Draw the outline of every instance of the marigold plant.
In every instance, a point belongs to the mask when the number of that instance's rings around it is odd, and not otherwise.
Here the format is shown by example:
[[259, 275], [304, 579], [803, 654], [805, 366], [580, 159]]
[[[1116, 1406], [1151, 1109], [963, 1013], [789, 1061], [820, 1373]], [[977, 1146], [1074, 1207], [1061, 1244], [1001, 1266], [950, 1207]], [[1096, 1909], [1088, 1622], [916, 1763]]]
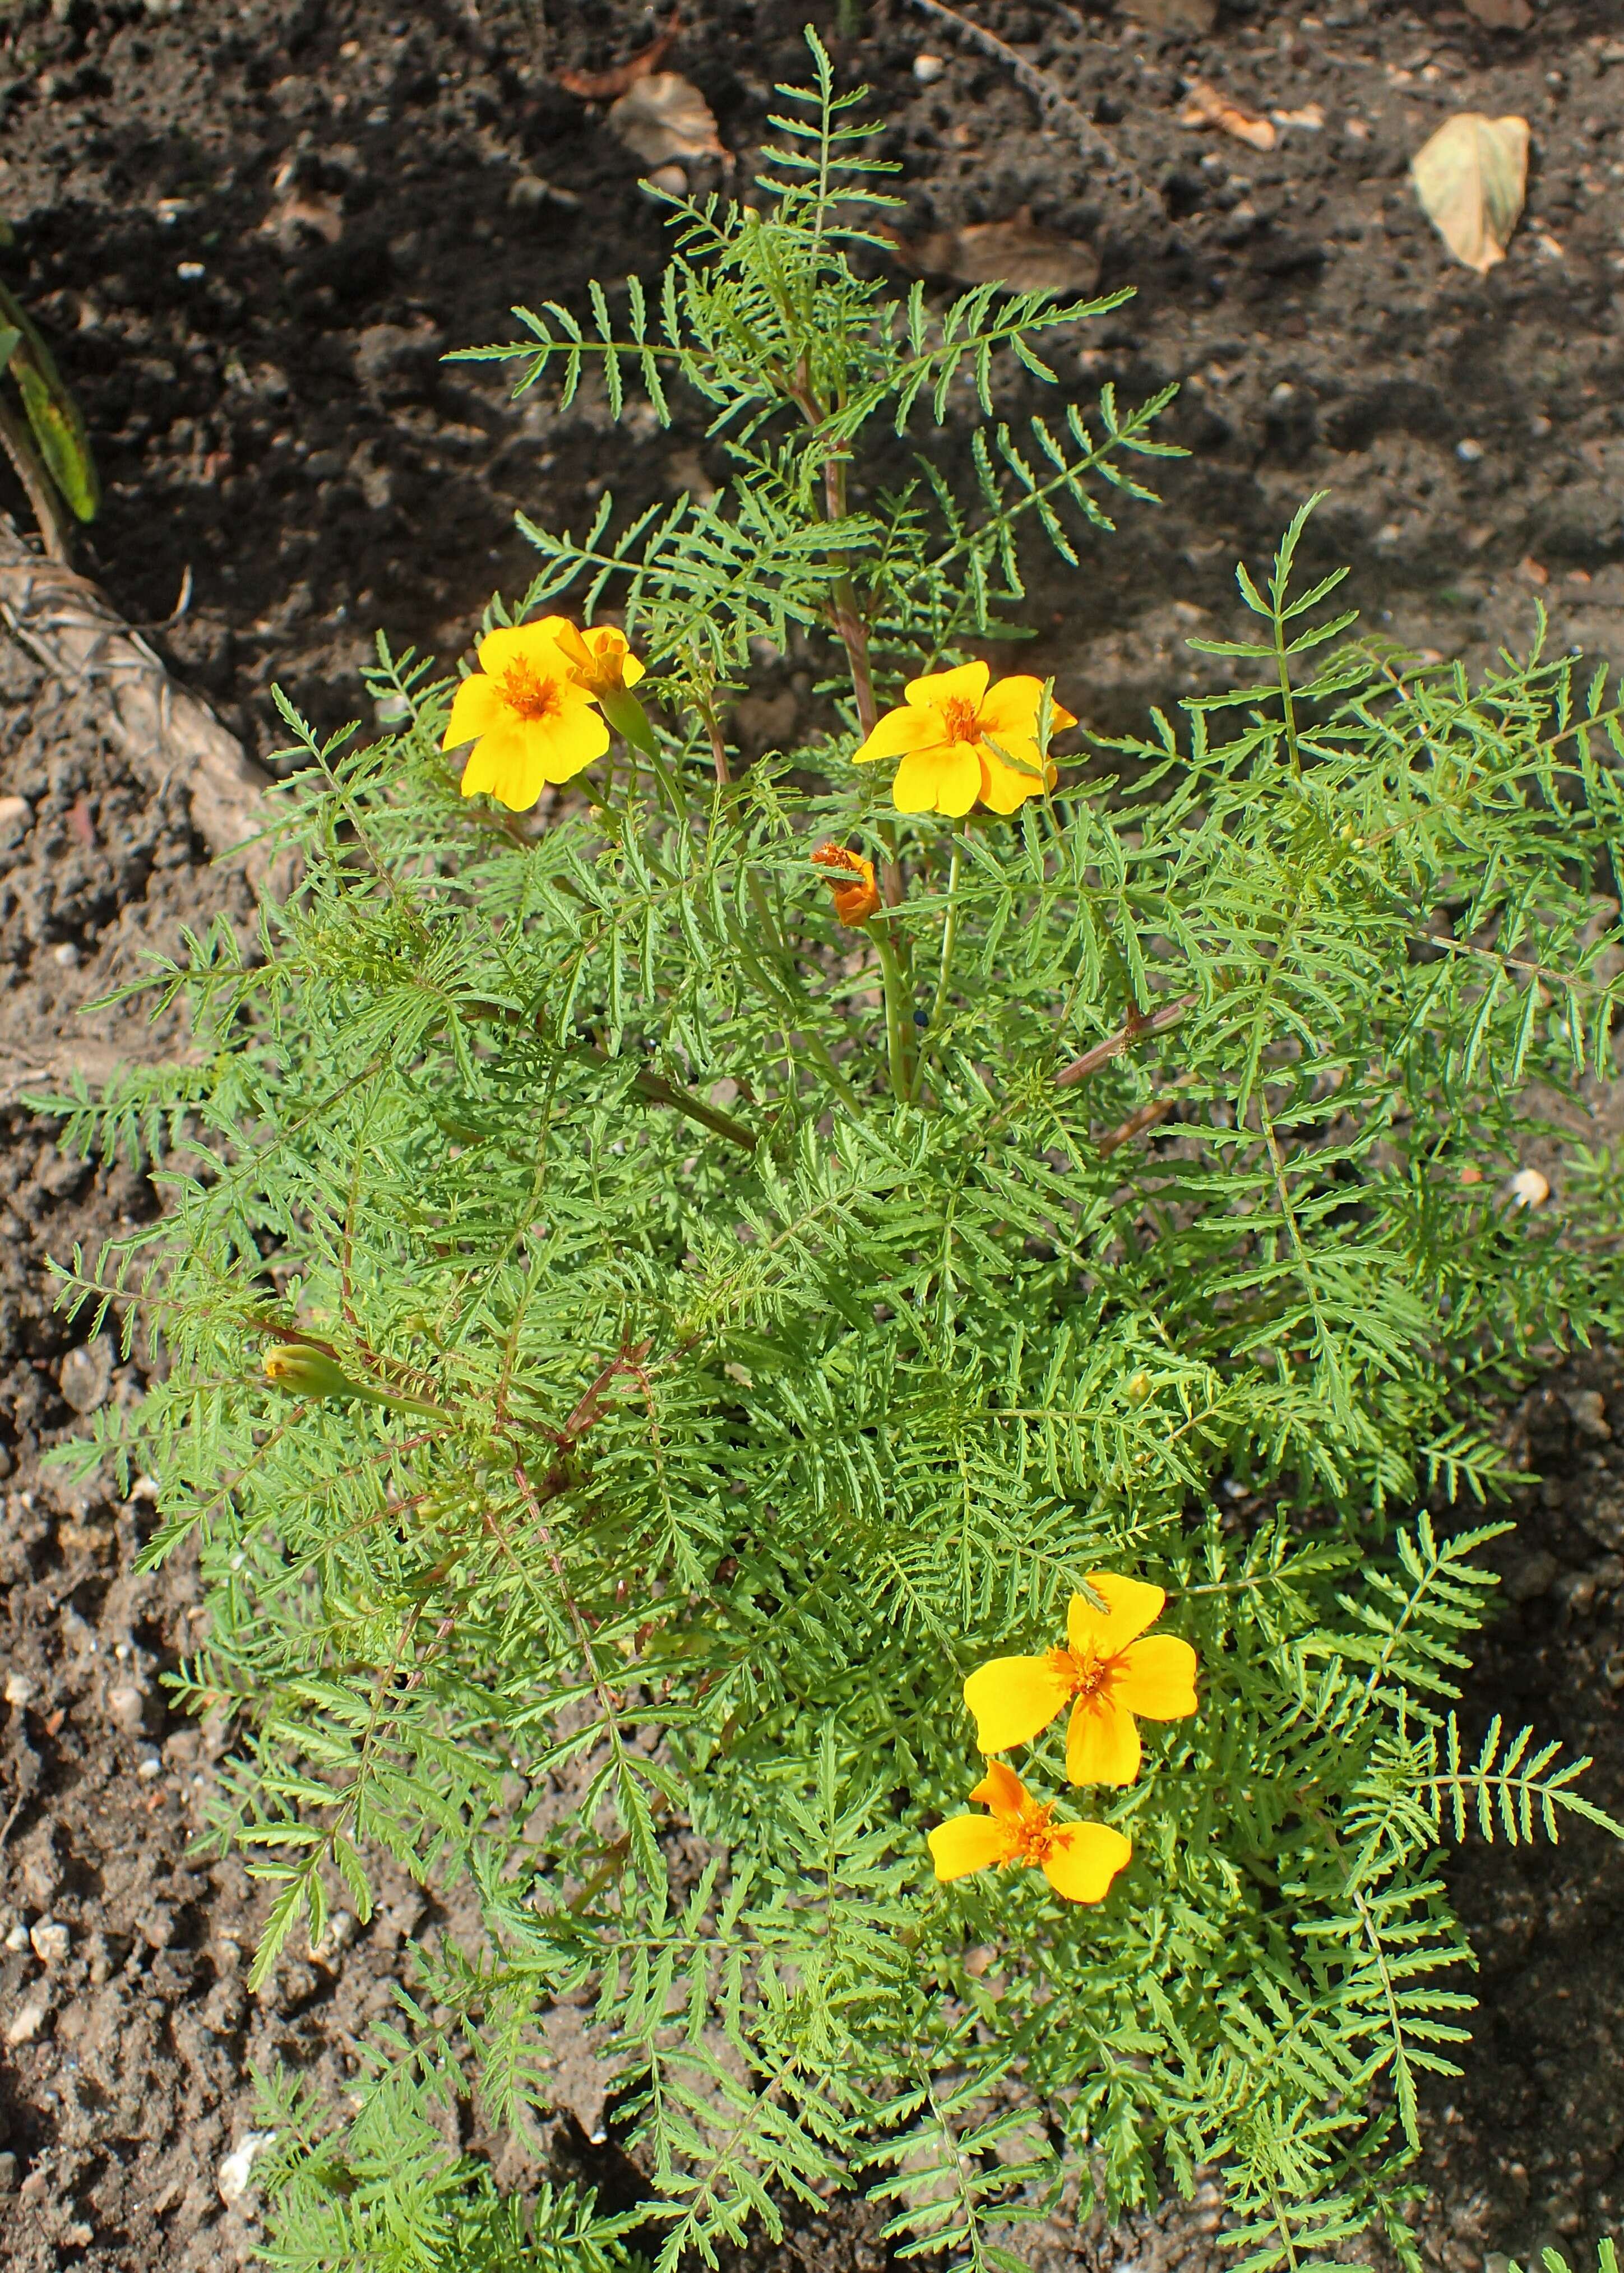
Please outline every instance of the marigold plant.
[[[1373, 2220], [1405, 2255], [1402, 2197], [1432, 2077], [1463, 2057], [1469, 1961], [1435, 1860], [1444, 1840], [1611, 1833], [1552, 1745], [1457, 1718], [1451, 1700], [1493, 1587], [1481, 1551], [1505, 1525], [1453, 1512], [1509, 1481], [1486, 1407], [1548, 1352], [1617, 1320], [1620, 1163], [1585, 1132], [1614, 1060], [1620, 708], [1571, 658], [1506, 663], [1479, 685], [1364, 635], [1323, 576], [1299, 589], [1300, 514], [1263, 584], [1240, 572], [1259, 636], [1221, 648], [1229, 685], [1125, 742], [1101, 740], [1062, 638], [1011, 673], [982, 651], [1032, 631], [1026, 538], [1085, 566], [1145, 496], [1158, 401], [1044, 413], [1094, 304], [981, 286], [954, 300], [888, 297], [872, 216], [883, 171], [815, 41], [815, 86], [786, 95], [780, 147], [748, 202], [677, 199], [665, 282], [519, 313], [518, 385], [702, 413], [727, 483], [629, 514], [606, 493], [579, 536], [535, 527], [535, 583], [492, 607], [455, 679], [381, 647], [374, 680], [401, 731], [319, 744], [300, 723], [283, 829], [303, 874], [250, 956], [221, 927], [154, 986], [191, 1001], [198, 1048], [73, 1106], [66, 1139], [154, 1159], [169, 1212], [67, 1275], [70, 1302], [141, 1304], [164, 1362], [139, 1413], [106, 1407], [83, 1454], [149, 1470], [161, 1511], [147, 1560], [194, 1546], [208, 1585], [208, 1627], [178, 1692], [232, 1729], [216, 1836], [248, 1853], [269, 1904], [256, 1981], [342, 1900], [365, 1925], [378, 1854], [477, 1900], [484, 1941], [425, 1939], [343, 2107], [295, 2077], [267, 2080], [274, 2264], [611, 2268], [635, 2247], [673, 2270], [844, 2186], [874, 2193], [900, 2247], [1009, 2266], [996, 2228], [1049, 2212], [1069, 2172], [1119, 2205], [1218, 2166], [1252, 2273], [1336, 2254]], [[612, 2127], [647, 2196], [613, 2217], [579, 2192], [500, 2194], [447, 2108], [471, 2095], [485, 2134], [550, 2106], [549, 2011], [575, 2003], [613, 2082]], [[730, 722], [746, 688], [795, 671], [807, 694], [790, 745], [744, 764]], [[1508, 1182], [1536, 1140], [1552, 1200], [1519, 1210]]]

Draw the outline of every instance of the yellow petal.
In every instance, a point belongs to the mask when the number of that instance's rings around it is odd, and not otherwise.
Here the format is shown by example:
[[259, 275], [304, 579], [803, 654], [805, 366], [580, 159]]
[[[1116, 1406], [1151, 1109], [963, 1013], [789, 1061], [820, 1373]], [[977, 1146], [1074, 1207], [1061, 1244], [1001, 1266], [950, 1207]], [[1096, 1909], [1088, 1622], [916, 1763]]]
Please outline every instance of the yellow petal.
[[507, 715], [477, 741], [462, 773], [461, 788], [463, 797], [486, 792], [513, 811], [527, 811], [534, 806], [545, 782], [545, 752], [538, 748], [523, 722]]
[[941, 709], [951, 701], [966, 702], [979, 709], [990, 676], [987, 663], [977, 661], [944, 671], [924, 675], [906, 684], [903, 691], [906, 703], [916, 709]]
[[1013, 674], [991, 684], [980, 705], [980, 723], [982, 732], [1006, 745], [1011, 739], [1029, 739], [1035, 736], [1040, 714], [1043, 681], [1031, 675]]
[[853, 754], [853, 763], [865, 763], [898, 757], [942, 741], [941, 720], [936, 715], [902, 708], [891, 709], [882, 716]]
[[1029, 1741], [1049, 1725], [1063, 1707], [1071, 1692], [1071, 1684], [1049, 1656], [1012, 1656], [993, 1660], [973, 1673], [964, 1684], [965, 1701], [977, 1721], [977, 1745], [984, 1753], [995, 1753]]
[[981, 776], [980, 791], [981, 802], [1001, 815], [1012, 813], [1029, 797], [1044, 795], [1056, 778], [1056, 768], [1043, 765], [1035, 741], [1015, 739], [1002, 742], [1002, 749], [1034, 769], [1030, 774], [1004, 761], [1004, 758], [985, 741], [977, 746]]
[[1053, 1891], [1068, 1901], [1093, 1903], [1103, 1900], [1116, 1875], [1129, 1864], [1132, 1850], [1130, 1839], [1109, 1827], [1092, 1822], [1057, 1827], [1041, 1869]]
[[1123, 1654], [1112, 1679], [1112, 1696], [1126, 1711], [1158, 1721], [1184, 1717], [1197, 1711], [1195, 1684], [1198, 1663], [1195, 1650], [1182, 1639], [1169, 1635], [1149, 1635], [1133, 1642]]
[[1102, 1659], [1119, 1654], [1160, 1617], [1167, 1601], [1164, 1590], [1151, 1584], [1110, 1572], [1087, 1572], [1087, 1587], [1109, 1606], [1103, 1615], [1082, 1594], [1072, 1595], [1068, 1616], [1068, 1631], [1072, 1647], [1079, 1652], [1089, 1649]]
[[1078, 723], [1078, 718], [1056, 699], [1051, 698], [1050, 713], [1051, 735], [1057, 735], [1075, 726]]
[[1066, 1767], [1068, 1777], [1074, 1784], [1126, 1785], [1135, 1781], [1141, 1761], [1141, 1742], [1132, 1714], [1116, 1703], [1110, 1692], [1102, 1691], [1091, 1698], [1079, 1698], [1073, 1707], [1068, 1731]]
[[441, 749], [451, 750], [488, 731], [505, 709], [498, 682], [483, 673], [476, 673], [461, 681], [455, 694]]
[[569, 779], [606, 752], [611, 739], [608, 726], [582, 690], [572, 687], [566, 694], [574, 700], [566, 701], [560, 714], [528, 724], [527, 728], [542, 756], [545, 781], [557, 784]]
[[982, 1777], [969, 1794], [970, 1799], [989, 1807], [995, 1815], [1005, 1818], [1019, 1818], [1026, 1804], [1026, 1791], [1019, 1777], [1003, 1760], [989, 1759]]
[[627, 648], [621, 656], [621, 679], [623, 686], [628, 689], [635, 685], [645, 674], [645, 665]]
[[931, 746], [904, 757], [893, 783], [893, 802], [898, 811], [906, 813], [938, 812], [956, 818], [968, 812], [974, 802], [981, 784], [981, 766], [974, 747], [966, 743], [934, 743]]
[[928, 1841], [938, 1881], [949, 1881], [973, 1872], [995, 1865], [1007, 1859], [1011, 1848], [1011, 1834], [995, 1817], [983, 1815], [964, 1816], [949, 1819], [930, 1831]]
[[478, 645], [478, 657], [482, 669], [498, 679], [515, 661], [526, 661], [541, 676], [556, 676], [563, 670], [563, 662], [555, 631], [550, 627], [568, 619], [554, 618], [514, 626], [499, 626], [485, 635]]

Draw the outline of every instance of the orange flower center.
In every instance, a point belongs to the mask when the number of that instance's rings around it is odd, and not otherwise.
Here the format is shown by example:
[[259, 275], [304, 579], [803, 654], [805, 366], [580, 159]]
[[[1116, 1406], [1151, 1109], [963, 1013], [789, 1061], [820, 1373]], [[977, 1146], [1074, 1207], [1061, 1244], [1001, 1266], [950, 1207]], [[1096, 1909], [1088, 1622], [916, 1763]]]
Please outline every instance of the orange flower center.
[[1092, 1699], [1109, 1686], [1115, 1666], [1115, 1660], [1100, 1658], [1091, 1649], [1080, 1654], [1067, 1647], [1058, 1647], [1049, 1654], [1056, 1673], [1069, 1684], [1072, 1697], [1085, 1700]]
[[979, 739], [980, 729], [979, 710], [977, 705], [962, 698], [952, 698], [942, 706], [941, 712], [946, 738], [951, 741], [973, 743]]
[[555, 714], [560, 708], [559, 681], [540, 676], [530, 662], [520, 656], [511, 663], [500, 679], [503, 698], [508, 706], [527, 720], [538, 721]]
[[1049, 1804], [1027, 1800], [1009, 1827], [1015, 1842], [1008, 1859], [1009, 1863], [1026, 1865], [1041, 1865], [1053, 1844], [1053, 1807]]

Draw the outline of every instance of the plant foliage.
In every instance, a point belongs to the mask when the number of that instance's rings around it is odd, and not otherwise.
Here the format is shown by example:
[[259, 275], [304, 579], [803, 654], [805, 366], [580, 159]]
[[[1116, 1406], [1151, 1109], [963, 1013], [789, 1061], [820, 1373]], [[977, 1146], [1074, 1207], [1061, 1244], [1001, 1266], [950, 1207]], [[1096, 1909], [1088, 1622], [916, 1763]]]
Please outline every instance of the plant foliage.
[[[649, 2178], [639, 2242], [671, 2269], [843, 2185], [872, 2190], [900, 2245], [976, 2268], [1018, 2263], [1003, 2228], [1046, 2210], [1068, 2165], [1119, 2205], [1222, 2165], [1244, 2273], [1308, 2263], [1397, 2209], [1427, 2076], [1453, 2071], [1471, 2007], [1437, 1852], [1446, 1840], [1613, 1830], [1547, 1744], [1458, 1727], [1451, 1700], [1494, 1584], [1481, 1553], [1504, 1524], [1440, 1530], [1425, 1508], [1494, 1494], [1506, 1461], [1477, 1418], [1487, 1391], [1616, 1314], [1616, 1162], [1575, 1145], [1585, 1084], [1611, 1076], [1620, 827], [1618, 706], [1568, 658], [1507, 661], [1481, 685], [1380, 647], [1298, 566], [1300, 514], [1265, 582], [1240, 576], [1257, 637], [1219, 648], [1236, 680], [1007, 820], [903, 816], [850, 754], [876, 693], [1021, 628], [1023, 535], [1086, 564], [1153, 454], [1155, 403], [998, 420], [996, 388], [1045, 389], [1087, 305], [982, 287], [941, 308], [863, 279], [876, 166], [815, 40], [816, 85], [787, 101], [760, 208], [679, 199], [665, 285], [523, 316], [520, 383], [700, 397], [733, 474], [726, 489], [552, 536], [515, 619], [560, 601], [621, 611], [662, 733], [537, 827], [461, 799], [440, 749], [448, 686], [380, 646], [376, 683], [411, 719], [376, 745], [310, 736], [284, 822], [304, 879], [247, 955], [222, 927], [153, 984], [192, 1003], [198, 1059], [77, 1101], [67, 1140], [155, 1157], [169, 1212], [67, 1279], [73, 1302], [144, 1302], [166, 1377], [86, 1451], [151, 1469], [162, 1507], [149, 1559], [195, 1541], [209, 1585], [209, 1632], [183, 1688], [240, 1732], [220, 1836], [244, 1846], [274, 1898], [256, 1979], [341, 1899], [365, 1920], [374, 1854], [478, 1892], [484, 1947], [422, 1949], [350, 2122], [277, 2082], [275, 2265], [618, 2267], [626, 2226], [561, 2194], [522, 2208], [445, 2141], [458, 2095], [520, 2127], [549, 2104], [548, 2009], [583, 1997], [620, 2084], [618, 2124]], [[923, 1836], [977, 1774], [959, 1682], [985, 1656], [1054, 1640], [1071, 1591], [1101, 1567], [1154, 1577], [1202, 1662], [1202, 1710], [1153, 1738], [1141, 1780], [1094, 1805], [1133, 1840], [1133, 1864], [1098, 1908], [1060, 1904], [1034, 1872], [932, 1883]], [[823, 727], [741, 770], [726, 721], [766, 640], [824, 674]], [[889, 950], [835, 922], [811, 845], [833, 832], [890, 876]], [[1506, 1180], [1538, 1138], [1559, 1194], [1542, 1212], [1513, 1205]], [[307, 1354], [304, 1387], [261, 1370], [267, 1344]], [[1056, 1730], [1022, 1772], [1064, 1788]]]

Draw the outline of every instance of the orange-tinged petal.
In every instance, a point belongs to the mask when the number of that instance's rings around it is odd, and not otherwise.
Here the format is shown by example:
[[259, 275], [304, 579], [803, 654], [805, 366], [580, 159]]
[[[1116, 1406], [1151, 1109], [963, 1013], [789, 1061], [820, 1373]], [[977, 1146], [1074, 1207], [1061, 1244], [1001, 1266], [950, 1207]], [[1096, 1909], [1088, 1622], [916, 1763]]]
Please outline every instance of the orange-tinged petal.
[[1057, 735], [1075, 726], [1079, 718], [1056, 699], [1051, 697], [1050, 714], [1051, 735]]
[[1101, 1691], [1091, 1698], [1079, 1698], [1074, 1705], [1068, 1730], [1066, 1763], [1068, 1778], [1074, 1784], [1127, 1785], [1137, 1778], [1141, 1760], [1141, 1744], [1134, 1715], [1118, 1704], [1109, 1692]]
[[981, 765], [974, 748], [966, 743], [936, 744], [903, 758], [893, 784], [893, 802], [898, 811], [906, 813], [938, 812], [956, 818], [967, 813], [974, 803], [981, 785]]
[[965, 1702], [976, 1719], [978, 1748], [985, 1753], [996, 1753], [1030, 1741], [1053, 1721], [1071, 1695], [1071, 1683], [1049, 1656], [1007, 1656], [987, 1662], [966, 1678], [964, 1686]]
[[[984, 740], [978, 747], [981, 770], [981, 799], [989, 808], [1001, 814], [1011, 814], [1029, 797], [1044, 795], [1056, 779], [1056, 768], [1042, 762], [1035, 740], [1013, 739], [1003, 741], [998, 751]], [[1004, 754], [1019, 760], [1031, 769], [1030, 773], [1005, 761]]]
[[930, 1831], [928, 1840], [937, 1880], [946, 1882], [973, 1872], [994, 1866], [1008, 1859], [1012, 1849], [1011, 1833], [995, 1817], [987, 1814], [951, 1818]]
[[916, 709], [942, 709], [951, 702], [962, 702], [978, 709], [986, 691], [990, 675], [988, 664], [981, 660], [943, 671], [922, 676], [905, 685], [904, 693], [906, 703]]
[[498, 679], [516, 661], [524, 661], [542, 676], [558, 675], [564, 667], [556, 636], [548, 626], [564, 619], [555, 618], [513, 626], [497, 626], [480, 639], [477, 658], [483, 670]]
[[1026, 674], [1012, 674], [990, 685], [980, 704], [980, 724], [984, 734], [1006, 744], [1011, 739], [1031, 739], [1036, 734], [1041, 708], [1043, 681]]
[[622, 651], [620, 657], [621, 684], [628, 689], [635, 685], [645, 674], [645, 665], [625, 645], [620, 634], [616, 633], [610, 635], [618, 640], [621, 640]]
[[1105, 1824], [1085, 1823], [1057, 1827], [1041, 1869], [1054, 1892], [1071, 1902], [1094, 1903], [1104, 1899], [1116, 1875], [1127, 1866], [1132, 1853], [1130, 1839]]
[[932, 713], [901, 708], [891, 710], [882, 716], [853, 754], [853, 762], [865, 763], [898, 757], [943, 741], [941, 719]]
[[1109, 1572], [1086, 1573], [1087, 1587], [1109, 1606], [1103, 1615], [1082, 1594], [1072, 1595], [1068, 1614], [1068, 1635], [1074, 1651], [1092, 1650], [1101, 1659], [1116, 1655], [1157, 1619], [1165, 1607], [1166, 1596], [1163, 1589], [1138, 1579]]
[[453, 749], [487, 732], [505, 709], [499, 683], [480, 671], [463, 679], [456, 688], [441, 746], [443, 751]]
[[528, 623], [520, 628], [549, 639], [557, 646], [570, 662], [583, 666], [589, 665], [592, 659], [591, 654], [581, 632], [570, 618], [560, 615], [550, 615]]
[[527, 811], [534, 806], [546, 780], [545, 751], [538, 747], [523, 722], [507, 715], [477, 741], [462, 775], [461, 790], [463, 797], [486, 792], [513, 811]]
[[1133, 1714], [1160, 1721], [1176, 1719], [1197, 1711], [1195, 1684], [1198, 1663], [1195, 1650], [1184, 1639], [1171, 1635], [1148, 1635], [1132, 1643], [1121, 1657], [1111, 1681], [1114, 1700]]
[[989, 1759], [982, 1777], [969, 1795], [972, 1799], [990, 1808], [995, 1815], [1008, 1819], [1018, 1818], [1026, 1805], [1026, 1795], [1020, 1778], [1003, 1760]]

